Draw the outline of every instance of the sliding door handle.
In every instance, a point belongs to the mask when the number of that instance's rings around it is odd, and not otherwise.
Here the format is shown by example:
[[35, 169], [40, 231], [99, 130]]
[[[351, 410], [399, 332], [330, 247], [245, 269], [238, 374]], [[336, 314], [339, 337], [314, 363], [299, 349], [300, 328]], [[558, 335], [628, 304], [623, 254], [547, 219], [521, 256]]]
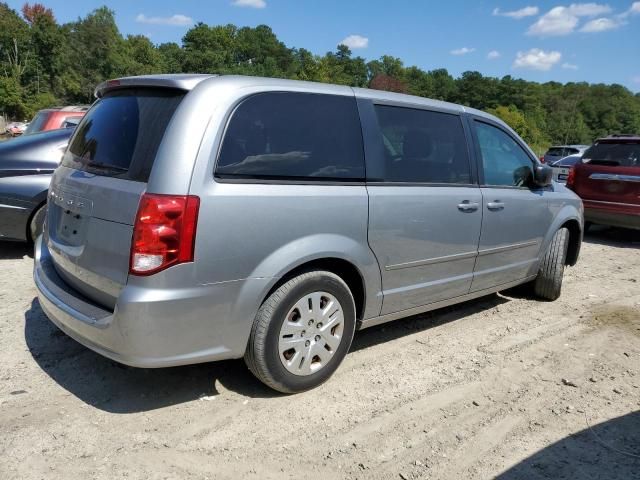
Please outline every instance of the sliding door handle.
[[470, 212], [477, 211], [479, 207], [479, 204], [475, 202], [471, 202], [467, 200], [464, 201], [457, 205], [457, 207], [460, 211], [465, 212]]

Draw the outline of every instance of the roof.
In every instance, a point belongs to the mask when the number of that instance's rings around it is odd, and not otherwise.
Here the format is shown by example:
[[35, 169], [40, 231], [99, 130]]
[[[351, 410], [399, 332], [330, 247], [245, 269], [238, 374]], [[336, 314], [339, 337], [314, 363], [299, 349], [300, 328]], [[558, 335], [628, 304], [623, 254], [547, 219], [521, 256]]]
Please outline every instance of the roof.
[[74, 106], [56, 106], [44, 109], [41, 111], [58, 111], [79, 112], [86, 112], [90, 107], [90, 105], [76, 105]]
[[192, 90], [201, 83], [218, 82], [229, 84], [236, 84], [238, 88], [251, 87], [290, 88], [299, 91], [308, 88], [316, 92], [347, 95], [354, 94], [358, 97], [391, 102], [414, 104], [418, 106], [426, 106], [448, 111], [461, 113], [466, 112], [493, 120], [507, 126], [503, 121], [494, 116], [482, 111], [456, 104], [417, 96], [364, 88], [353, 88], [348, 86], [306, 81], [251, 76], [233, 75], [198, 74], [161, 74], [126, 77], [106, 81], [98, 85], [94, 92], [97, 98], [101, 97], [108, 91], [115, 89], [133, 86], [141, 86], [175, 88], [183, 90]]
[[611, 134], [606, 137], [600, 138], [595, 141], [598, 143], [635, 143], [640, 142], [640, 134]]

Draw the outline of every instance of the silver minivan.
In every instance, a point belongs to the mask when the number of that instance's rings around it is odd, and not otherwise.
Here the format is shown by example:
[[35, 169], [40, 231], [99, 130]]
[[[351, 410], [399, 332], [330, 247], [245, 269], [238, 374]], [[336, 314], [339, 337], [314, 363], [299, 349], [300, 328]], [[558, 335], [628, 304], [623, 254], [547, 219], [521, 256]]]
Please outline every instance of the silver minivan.
[[42, 309], [59, 328], [84, 345], [113, 360], [138, 367], [162, 367], [244, 357], [249, 368], [261, 381], [281, 392], [299, 392], [316, 386], [328, 379], [348, 352], [355, 330], [475, 298], [527, 282], [539, 298], [555, 300], [560, 294], [564, 266], [576, 264], [582, 239], [583, 213], [580, 198], [551, 179], [551, 172], [510, 128], [493, 116], [457, 105], [399, 94], [323, 84], [251, 77], [202, 75], [159, 75], [108, 80], [96, 89], [97, 101], [79, 124], [50, 186], [45, 232], [36, 243], [34, 276]]

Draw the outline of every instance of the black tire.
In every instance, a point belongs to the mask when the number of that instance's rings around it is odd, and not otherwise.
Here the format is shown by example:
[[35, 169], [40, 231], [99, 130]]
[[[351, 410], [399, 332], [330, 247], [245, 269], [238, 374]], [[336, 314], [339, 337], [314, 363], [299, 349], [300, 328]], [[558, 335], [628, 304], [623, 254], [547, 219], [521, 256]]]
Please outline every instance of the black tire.
[[534, 292], [539, 297], [551, 301], [553, 301], [560, 297], [569, 238], [569, 232], [567, 228], [560, 228], [555, 234], [542, 260], [538, 275], [534, 282]]
[[46, 203], [38, 208], [32, 216], [29, 226], [29, 240], [34, 243], [38, 236], [42, 233], [43, 229], [43, 224], [45, 219], [46, 213]]
[[[282, 393], [296, 393], [311, 389], [323, 383], [333, 374], [348, 352], [355, 331], [356, 315], [354, 299], [347, 285], [339, 276], [327, 271], [311, 271], [301, 274], [284, 283], [264, 301], [255, 318], [245, 356], [245, 362], [250, 371], [266, 385]], [[280, 331], [288, 313], [301, 298], [315, 292], [326, 292], [334, 296], [340, 304], [343, 314], [343, 330], [340, 342], [330, 360], [316, 372], [303, 376], [295, 375], [287, 370], [280, 359], [279, 342]]]

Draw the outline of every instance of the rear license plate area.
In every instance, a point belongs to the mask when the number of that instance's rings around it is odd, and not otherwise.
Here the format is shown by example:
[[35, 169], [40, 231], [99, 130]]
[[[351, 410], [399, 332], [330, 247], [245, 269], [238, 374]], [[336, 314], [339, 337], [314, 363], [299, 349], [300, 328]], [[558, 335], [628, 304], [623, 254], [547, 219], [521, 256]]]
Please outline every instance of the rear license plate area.
[[73, 246], [82, 245], [86, 237], [86, 231], [92, 209], [92, 202], [86, 199], [62, 191], [56, 194], [50, 195], [54, 205], [50, 207], [49, 219], [53, 222], [56, 240], [65, 244]]
[[67, 209], [61, 209], [58, 226], [58, 238], [63, 240], [72, 245], [79, 243], [80, 239], [84, 237], [84, 233], [86, 221], [86, 218], [77, 213]]

